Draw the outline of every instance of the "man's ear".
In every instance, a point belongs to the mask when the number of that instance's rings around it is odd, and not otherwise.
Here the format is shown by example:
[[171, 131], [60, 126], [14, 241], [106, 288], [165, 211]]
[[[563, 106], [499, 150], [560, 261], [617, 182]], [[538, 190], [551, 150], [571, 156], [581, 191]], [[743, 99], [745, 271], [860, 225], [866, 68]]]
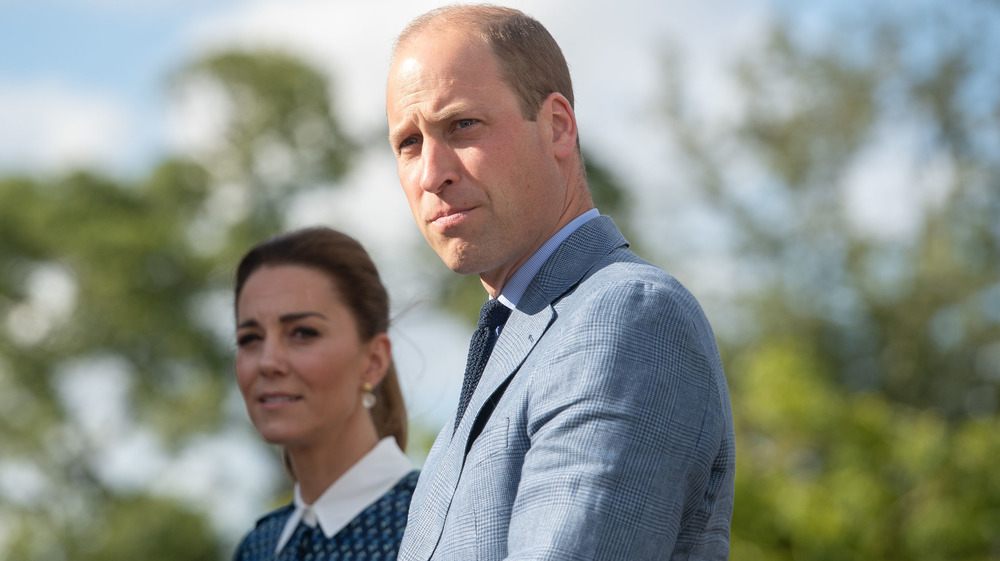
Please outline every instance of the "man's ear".
[[392, 359], [391, 352], [391, 341], [386, 333], [378, 333], [367, 343], [368, 349], [368, 366], [363, 375], [362, 381], [369, 383], [374, 387], [380, 383], [387, 373]]
[[564, 159], [577, 151], [577, 125], [574, 111], [566, 97], [559, 93], [553, 92], [542, 103], [542, 108], [551, 123], [553, 150], [557, 158]]

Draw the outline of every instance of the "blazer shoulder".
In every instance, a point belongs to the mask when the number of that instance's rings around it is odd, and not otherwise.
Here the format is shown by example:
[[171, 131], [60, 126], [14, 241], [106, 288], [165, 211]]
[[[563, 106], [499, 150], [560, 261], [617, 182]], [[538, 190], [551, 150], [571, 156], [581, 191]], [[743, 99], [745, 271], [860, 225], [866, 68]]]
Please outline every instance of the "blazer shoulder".
[[[564, 352], [571, 350], [588, 354], [600, 353], [605, 348], [610, 355], [630, 354], [649, 362], [677, 359], [682, 356], [698, 356], [697, 361], [703, 365], [701, 371], [713, 373], [709, 377], [720, 390], [725, 385], [720, 356], [714, 332], [701, 306], [689, 290], [673, 276], [661, 269], [640, 259], [627, 249], [613, 251], [603, 262], [597, 264], [575, 287], [553, 303], [557, 318], [553, 326], [552, 335]], [[596, 346], [591, 341], [603, 341]]]
[[631, 312], [647, 312], [664, 313], [672, 310], [691, 315], [699, 321], [707, 321], [697, 300], [689, 290], [674, 276], [662, 269], [643, 260], [626, 248], [621, 248], [612, 252], [590, 269], [587, 275], [583, 277], [575, 288], [563, 296], [578, 305], [588, 301], [595, 305], [604, 302], [616, 310], [620, 298], [628, 298], [640, 294], [650, 305]]

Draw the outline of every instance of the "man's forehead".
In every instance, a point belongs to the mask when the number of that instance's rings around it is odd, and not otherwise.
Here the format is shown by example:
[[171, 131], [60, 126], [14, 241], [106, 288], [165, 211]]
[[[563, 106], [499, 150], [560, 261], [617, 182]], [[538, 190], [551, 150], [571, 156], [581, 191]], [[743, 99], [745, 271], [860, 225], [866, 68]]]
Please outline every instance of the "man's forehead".
[[429, 27], [416, 32], [399, 45], [394, 52], [392, 64], [392, 68], [407, 68], [417, 59], [425, 66], [453, 66], [457, 63], [471, 59], [493, 59], [493, 53], [480, 37], [465, 31], [446, 28]]
[[481, 51], [473, 52], [445, 39], [438, 43], [429, 43], [425, 46], [412, 45], [408, 48], [400, 50], [390, 70], [387, 82], [387, 100], [390, 105], [407, 105], [425, 94], [447, 92], [447, 97], [468, 95], [474, 98], [499, 86], [502, 80], [491, 53]]

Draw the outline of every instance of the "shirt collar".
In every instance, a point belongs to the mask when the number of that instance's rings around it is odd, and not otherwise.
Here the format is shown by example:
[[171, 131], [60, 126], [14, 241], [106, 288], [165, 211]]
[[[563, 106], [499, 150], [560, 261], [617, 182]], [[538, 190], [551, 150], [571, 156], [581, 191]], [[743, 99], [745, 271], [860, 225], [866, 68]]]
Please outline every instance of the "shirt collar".
[[586, 222], [600, 215], [599, 211], [595, 208], [587, 211], [576, 218], [566, 225], [548, 240], [523, 264], [518, 269], [505, 284], [498, 299], [506, 306], [514, 309], [530, 283], [546, 261], [561, 243]]
[[318, 524], [327, 538], [331, 538], [366, 508], [385, 494], [404, 476], [413, 470], [411, 462], [398, 446], [392, 436], [384, 438], [371, 450], [330, 486], [311, 506], [302, 501], [299, 485], [295, 483], [294, 494], [294, 510], [287, 521], [274, 552], [279, 553], [291, 537], [300, 521], [313, 528]]

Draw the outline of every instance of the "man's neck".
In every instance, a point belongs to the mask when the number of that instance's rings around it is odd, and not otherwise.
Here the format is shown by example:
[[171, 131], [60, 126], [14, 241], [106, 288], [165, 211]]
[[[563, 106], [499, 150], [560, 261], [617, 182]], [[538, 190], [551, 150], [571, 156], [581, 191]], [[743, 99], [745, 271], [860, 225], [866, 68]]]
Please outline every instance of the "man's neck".
[[508, 270], [501, 283], [493, 283], [490, 275], [485, 273], [480, 275], [480, 279], [484, 287], [491, 297], [498, 298], [503, 294], [507, 300], [506, 304], [510, 306], [516, 306], [529, 283], [560, 244], [587, 221], [598, 216], [597, 210], [592, 207], [566, 221], [560, 221], [561, 226], [533, 248], [531, 252], [524, 254], [515, 265]]

